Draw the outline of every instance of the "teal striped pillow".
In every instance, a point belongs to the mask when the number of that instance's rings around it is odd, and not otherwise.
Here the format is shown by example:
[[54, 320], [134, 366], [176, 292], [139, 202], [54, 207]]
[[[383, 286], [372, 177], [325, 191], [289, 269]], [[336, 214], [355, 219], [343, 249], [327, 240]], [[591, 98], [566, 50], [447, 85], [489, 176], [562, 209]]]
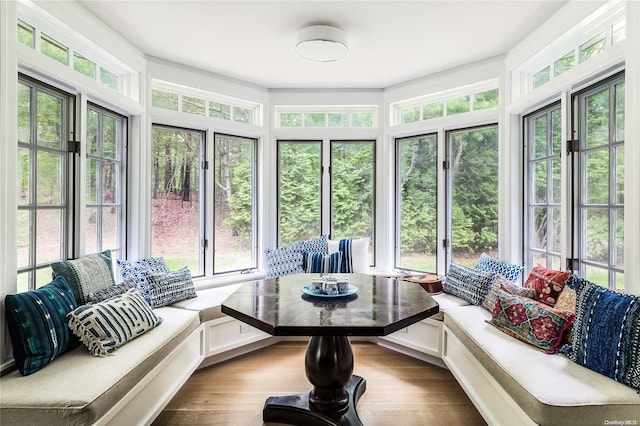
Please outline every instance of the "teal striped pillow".
[[20, 373], [25, 376], [36, 372], [64, 353], [77, 345], [78, 341], [68, 328], [66, 320], [66, 315], [78, 306], [69, 285], [63, 277], [58, 277], [48, 284], [36, 290], [6, 296], [5, 301], [6, 318], [13, 348], [13, 356]]
[[68, 325], [72, 332], [79, 337], [82, 342], [94, 356], [106, 356], [111, 354], [119, 347], [132, 340], [160, 324], [162, 319], [157, 317], [151, 308], [142, 297], [137, 289], [132, 289], [123, 294], [93, 305], [82, 305], [68, 314]]

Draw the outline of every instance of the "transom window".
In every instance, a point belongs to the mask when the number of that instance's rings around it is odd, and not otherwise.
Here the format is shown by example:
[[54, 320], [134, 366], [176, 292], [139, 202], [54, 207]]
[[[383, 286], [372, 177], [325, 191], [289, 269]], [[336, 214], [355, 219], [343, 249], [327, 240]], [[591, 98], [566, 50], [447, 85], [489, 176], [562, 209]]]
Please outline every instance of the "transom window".
[[256, 103], [228, 97], [158, 80], [152, 80], [152, 106], [157, 108], [213, 118], [247, 124], [261, 125], [262, 121], [261, 113], [262, 109], [260, 105]]
[[432, 94], [418, 98], [399, 102], [392, 104], [392, 113], [391, 124], [406, 124], [411, 123], [491, 108], [499, 107], [499, 91], [497, 87], [497, 81], [492, 80], [453, 90]]
[[54, 36], [49, 35], [41, 31], [37, 28], [22, 21], [18, 21], [17, 28], [17, 38], [18, 42], [32, 48], [62, 64], [70, 67], [76, 71], [86, 76], [96, 80], [106, 87], [117, 91], [121, 91], [122, 87], [123, 74], [113, 70], [114, 68], [95, 59], [90, 59], [91, 52], [79, 52], [57, 40]]
[[275, 106], [275, 126], [283, 128], [368, 128], [377, 127], [377, 107], [373, 106], [312, 106], [308, 107], [304, 106]]

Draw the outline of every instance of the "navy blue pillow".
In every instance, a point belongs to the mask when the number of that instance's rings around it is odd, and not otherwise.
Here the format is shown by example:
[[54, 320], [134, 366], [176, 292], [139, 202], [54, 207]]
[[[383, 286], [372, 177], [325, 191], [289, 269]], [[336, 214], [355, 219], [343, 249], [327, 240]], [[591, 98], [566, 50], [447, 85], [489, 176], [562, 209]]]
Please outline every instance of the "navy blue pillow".
[[341, 252], [335, 252], [330, 254], [320, 253], [305, 253], [306, 262], [305, 263], [306, 267], [305, 271], [308, 273], [339, 273], [341, 264], [342, 254]]
[[576, 363], [634, 388], [640, 392], [640, 378], [638, 367], [640, 363], [640, 297], [620, 294], [602, 287], [576, 275], [571, 275], [565, 283], [576, 292], [576, 316], [572, 329], [572, 345], [564, 345], [560, 351]]
[[13, 356], [20, 373], [25, 376], [37, 372], [62, 354], [78, 345], [78, 340], [68, 328], [66, 315], [78, 306], [72, 291], [64, 277], [59, 276], [51, 282], [36, 290], [6, 296], [5, 301], [6, 318], [13, 348]]

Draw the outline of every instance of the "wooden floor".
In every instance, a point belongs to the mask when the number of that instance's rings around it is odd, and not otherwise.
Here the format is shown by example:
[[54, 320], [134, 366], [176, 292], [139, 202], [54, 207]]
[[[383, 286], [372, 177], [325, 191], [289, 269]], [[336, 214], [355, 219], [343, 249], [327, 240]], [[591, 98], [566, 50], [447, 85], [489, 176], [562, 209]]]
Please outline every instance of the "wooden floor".
[[[238, 358], [196, 371], [152, 425], [267, 425], [262, 420], [262, 408], [267, 397], [303, 393], [311, 389], [304, 372], [304, 358], [306, 342], [283, 342]], [[355, 360], [354, 373], [365, 378], [367, 387], [357, 406], [360, 418], [365, 426], [480, 425], [486, 424], [449, 371], [381, 347], [371, 343], [355, 342], [352, 344]]]

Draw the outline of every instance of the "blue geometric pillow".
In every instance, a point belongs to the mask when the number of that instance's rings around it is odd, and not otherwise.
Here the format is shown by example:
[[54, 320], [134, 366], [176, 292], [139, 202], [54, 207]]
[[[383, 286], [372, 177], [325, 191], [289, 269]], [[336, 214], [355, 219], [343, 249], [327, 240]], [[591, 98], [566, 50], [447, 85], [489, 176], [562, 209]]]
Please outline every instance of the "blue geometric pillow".
[[74, 295], [76, 302], [80, 305], [88, 303], [90, 294], [104, 289], [115, 284], [112, 266], [111, 251], [107, 250], [100, 253], [88, 255], [77, 259], [57, 262], [51, 265], [54, 277], [63, 276], [66, 280]]
[[266, 251], [266, 260], [268, 271], [265, 279], [269, 279], [292, 274], [305, 273], [302, 267], [303, 259], [303, 253], [288, 246], [280, 248]]
[[305, 253], [306, 263], [306, 273], [339, 273], [341, 264], [342, 254], [341, 252], [335, 252], [330, 254], [318, 253]]
[[488, 293], [489, 289], [495, 278], [496, 274], [475, 269], [471, 269], [461, 265], [452, 262], [450, 266], [443, 285], [443, 289], [445, 293], [452, 294], [465, 300], [475, 305], [481, 305]]
[[509, 281], [516, 282], [520, 276], [524, 268], [523, 266], [513, 264], [509, 264], [493, 258], [486, 253], [482, 253], [479, 260], [475, 266], [476, 269], [501, 275], [509, 280]]
[[169, 273], [170, 271], [162, 257], [158, 258], [146, 258], [135, 261], [119, 260], [117, 262], [118, 268], [123, 281], [134, 282], [144, 299], [148, 301], [152, 298], [149, 292], [149, 286], [147, 282], [146, 273], [159, 274]]
[[636, 296], [624, 295], [605, 289], [573, 274], [565, 283], [576, 292], [576, 316], [572, 330], [572, 345], [564, 345], [560, 351], [570, 359], [583, 366], [639, 390], [640, 394], [640, 298]]
[[151, 296], [147, 301], [150, 305], [154, 309], [184, 300], [197, 297], [189, 267], [185, 267], [179, 270], [167, 273], [157, 274], [147, 272], [145, 273], [147, 289], [144, 290]]
[[309, 240], [300, 241], [295, 245], [291, 247], [304, 253], [313, 252], [328, 254], [328, 239], [326, 235], [324, 235], [317, 238]]
[[66, 315], [78, 306], [72, 291], [64, 277], [57, 277], [51, 282], [36, 290], [6, 296], [5, 300], [6, 318], [13, 348], [13, 357], [21, 374], [25, 376], [36, 372], [67, 351], [78, 345], [78, 340], [71, 332], [67, 324]]

